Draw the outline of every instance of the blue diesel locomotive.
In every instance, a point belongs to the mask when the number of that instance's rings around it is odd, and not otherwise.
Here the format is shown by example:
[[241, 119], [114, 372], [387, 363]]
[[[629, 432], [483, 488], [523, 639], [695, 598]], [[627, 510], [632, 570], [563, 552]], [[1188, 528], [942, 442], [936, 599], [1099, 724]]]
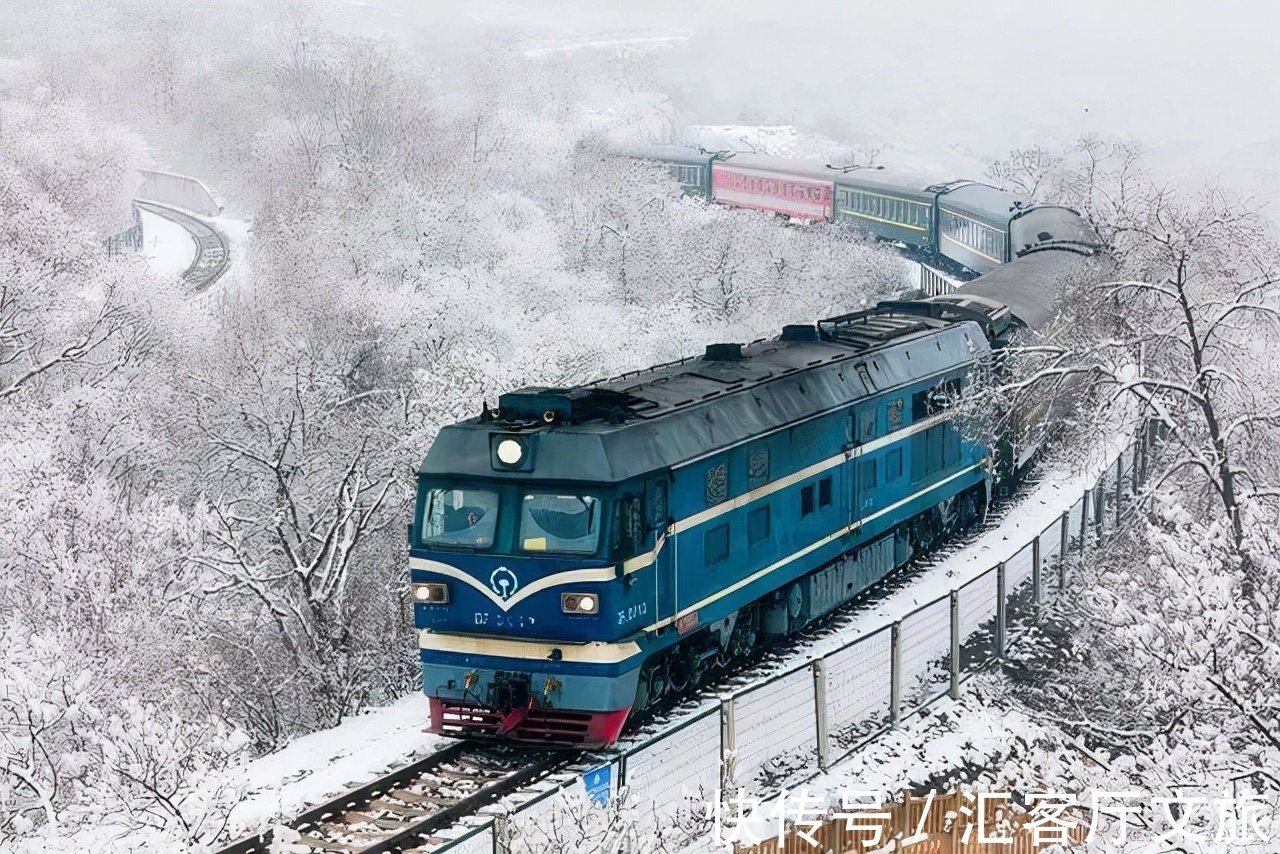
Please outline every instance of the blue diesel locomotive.
[[994, 483], [988, 453], [955, 431], [943, 402], [961, 390], [972, 367], [1022, 328], [1042, 326], [1064, 277], [1089, 274], [1092, 250], [1074, 242], [1065, 247], [1048, 243], [948, 296], [892, 303], [808, 325], [787, 326], [779, 337], [746, 345], [711, 345], [705, 355], [577, 388], [527, 388], [501, 396], [496, 410], [442, 429], [421, 467], [410, 551], [412, 595], [433, 732], [579, 746], [611, 744], [630, 715], [698, 681], [705, 672], [794, 630], [863, 592], [953, 527], [977, 520], [985, 511]]

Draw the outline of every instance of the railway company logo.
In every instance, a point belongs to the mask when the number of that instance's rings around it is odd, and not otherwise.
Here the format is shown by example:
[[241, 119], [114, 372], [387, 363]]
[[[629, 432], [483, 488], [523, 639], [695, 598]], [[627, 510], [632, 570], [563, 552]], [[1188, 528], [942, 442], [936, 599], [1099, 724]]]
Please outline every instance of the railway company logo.
[[518, 589], [519, 583], [515, 574], [504, 566], [500, 566], [491, 573], [489, 584], [492, 590], [505, 601], [510, 599]]

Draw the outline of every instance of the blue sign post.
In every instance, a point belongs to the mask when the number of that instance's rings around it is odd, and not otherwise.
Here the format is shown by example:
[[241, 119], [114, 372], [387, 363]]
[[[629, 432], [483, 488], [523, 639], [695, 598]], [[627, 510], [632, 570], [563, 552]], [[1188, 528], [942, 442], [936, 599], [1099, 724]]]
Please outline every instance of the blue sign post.
[[608, 765], [586, 772], [583, 776], [583, 783], [588, 797], [596, 804], [600, 806], [606, 806], [611, 793], [611, 787], [612, 765]]

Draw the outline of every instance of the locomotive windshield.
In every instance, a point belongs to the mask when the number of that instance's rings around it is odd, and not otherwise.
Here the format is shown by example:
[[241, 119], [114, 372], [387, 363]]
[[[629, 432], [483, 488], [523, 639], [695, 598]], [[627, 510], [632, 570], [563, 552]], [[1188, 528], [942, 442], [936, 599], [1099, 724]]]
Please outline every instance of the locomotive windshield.
[[497, 490], [472, 488], [437, 488], [428, 491], [422, 522], [422, 543], [432, 545], [485, 549], [492, 547], [497, 524], [499, 497]]
[[594, 554], [598, 547], [600, 524], [599, 500], [591, 496], [532, 493], [524, 496], [521, 505], [521, 515], [518, 542], [523, 552], [547, 552], [577, 554]]

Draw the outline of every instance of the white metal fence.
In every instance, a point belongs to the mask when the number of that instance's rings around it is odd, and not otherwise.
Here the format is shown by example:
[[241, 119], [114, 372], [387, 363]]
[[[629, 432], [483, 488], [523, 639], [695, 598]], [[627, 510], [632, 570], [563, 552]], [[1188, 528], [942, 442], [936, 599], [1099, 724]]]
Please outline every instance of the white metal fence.
[[[1136, 488], [1145, 476], [1149, 429], [1123, 450], [1091, 487], [1053, 522], [1031, 536], [1013, 556], [889, 625], [859, 636], [845, 646], [723, 696], [720, 702], [658, 737], [606, 757], [585, 777], [556, 783], [513, 810], [494, 815], [438, 850], [458, 854], [513, 854], [545, 850], [565, 840], [557, 813], [569, 788], [583, 785], [601, 801], [626, 788], [630, 799], [658, 824], [715, 800], [717, 789], [752, 788], [766, 792], [776, 781], [802, 772], [811, 777], [866, 745], [913, 712], [945, 696], [958, 697], [962, 683], [971, 674], [1004, 655], [1009, 643], [1022, 635], [1040, 603], [1060, 595], [1066, 586], [1064, 554], [1082, 554], [1119, 523], [1124, 491]], [[573, 817], [579, 831], [584, 819]]]

